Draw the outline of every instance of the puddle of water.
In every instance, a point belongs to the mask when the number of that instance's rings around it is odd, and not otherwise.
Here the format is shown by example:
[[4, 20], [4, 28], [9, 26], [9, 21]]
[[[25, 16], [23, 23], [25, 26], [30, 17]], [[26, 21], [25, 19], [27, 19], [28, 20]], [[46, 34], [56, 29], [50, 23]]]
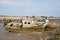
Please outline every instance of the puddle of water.
[[3, 24], [4, 25], [5, 24], [1, 23], [0, 24], [0, 32], [7, 32], [4, 28]]

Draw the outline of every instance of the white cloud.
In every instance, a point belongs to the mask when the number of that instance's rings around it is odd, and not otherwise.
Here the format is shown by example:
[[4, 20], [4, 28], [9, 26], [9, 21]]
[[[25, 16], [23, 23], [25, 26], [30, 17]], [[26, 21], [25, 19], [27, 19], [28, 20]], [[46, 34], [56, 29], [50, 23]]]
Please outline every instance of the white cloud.
[[31, 7], [32, 5], [32, 3], [28, 2], [22, 2], [10, 1], [0, 1], [0, 4], [5, 5], [17, 6], [24, 7]]

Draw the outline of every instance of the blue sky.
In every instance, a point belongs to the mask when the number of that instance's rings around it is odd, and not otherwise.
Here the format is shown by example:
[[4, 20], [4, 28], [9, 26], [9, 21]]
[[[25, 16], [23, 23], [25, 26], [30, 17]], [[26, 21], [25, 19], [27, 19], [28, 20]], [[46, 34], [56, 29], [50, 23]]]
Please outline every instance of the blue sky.
[[31, 15], [40, 16], [55, 16], [60, 17], [60, 0], [0, 0], [0, 15], [4, 15], [15, 16], [33, 16]]

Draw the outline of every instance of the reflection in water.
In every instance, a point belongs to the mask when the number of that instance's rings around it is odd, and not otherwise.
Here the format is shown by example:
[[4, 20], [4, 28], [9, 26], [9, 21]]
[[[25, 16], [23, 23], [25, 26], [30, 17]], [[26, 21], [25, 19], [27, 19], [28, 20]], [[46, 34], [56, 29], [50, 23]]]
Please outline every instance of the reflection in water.
[[4, 23], [0, 23], [0, 32], [8, 32], [6, 31], [5, 31], [4, 27]]

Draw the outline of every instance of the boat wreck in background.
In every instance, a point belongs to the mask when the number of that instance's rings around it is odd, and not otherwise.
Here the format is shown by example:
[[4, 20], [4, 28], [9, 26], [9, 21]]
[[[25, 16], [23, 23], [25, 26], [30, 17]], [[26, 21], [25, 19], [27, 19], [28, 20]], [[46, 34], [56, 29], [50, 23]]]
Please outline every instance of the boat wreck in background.
[[[39, 19], [37, 19], [31, 18], [27, 16], [28, 17], [24, 17], [21, 21], [22, 22], [9, 22], [5, 25], [5, 29], [9, 31], [9, 32], [15, 30], [20, 30], [24, 28], [26, 28], [31, 30], [37, 30], [35, 29], [40, 30], [40, 28], [43, 28], [44, 29], [48, 27], [53, 28], [56, 28], [57, 25], [55, 24], [51, 25], [50, 24], [48, 19], [46, 18], [42, 18], [42, 17]], [[54, 27], [52, 26], [54, 25]], [[32, 28], [33, 28], [34, 29], [32, 29]]]

